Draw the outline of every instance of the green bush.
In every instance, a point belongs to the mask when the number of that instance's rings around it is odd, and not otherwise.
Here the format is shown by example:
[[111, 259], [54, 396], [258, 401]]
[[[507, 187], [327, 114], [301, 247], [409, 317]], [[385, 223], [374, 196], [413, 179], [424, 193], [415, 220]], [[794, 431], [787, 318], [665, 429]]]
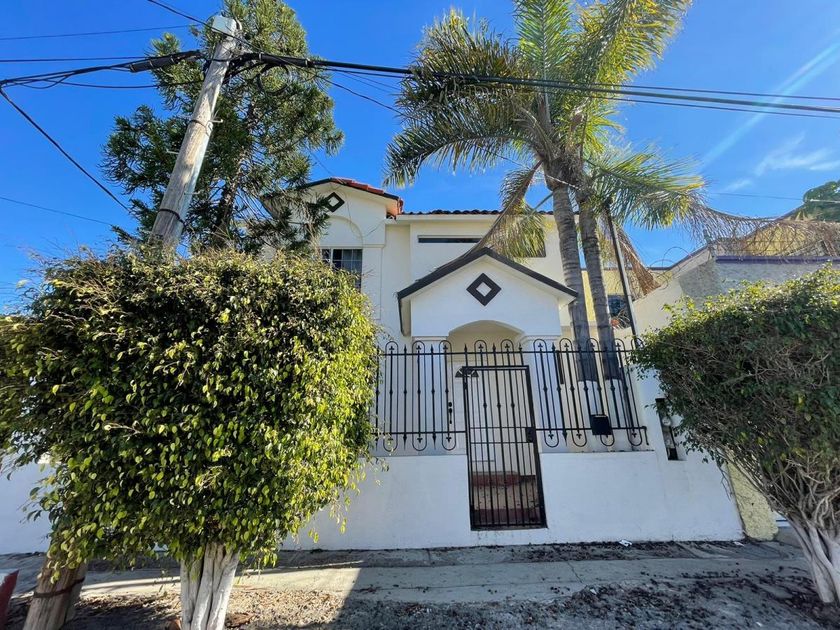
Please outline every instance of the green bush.
[[256, 557], [271, 556], [279, 538], [295, 532], [309, 517], [356, 483], [371, 442], [369, 414], [375, 375], [375, 328], [369, 319], [367, 302], [344, 273], [335, 273], [318, 261], [281, 254], [268, 263], [229, 251], [202, 254], [188, 259], [168, 259], [158, 255], [115, 251], [103, 257], [81, 255], [46, 267], [44, 287], [24, 312], [0, 319], [0, 449], [6, 464], [21, 465], [49, 456], [51, 473], [32, 495], [53, 522], [51, 556], [70, 567], [97, 556], [131, 558], [163, 545], [178, 559], [196, 559], [210, 543]]
[[827, 268], [777, 286], [758, 284], [713, 299], [699, 308], [690, 303], [675, 311], [668, 327], [647, 335], [636, 356], [641, 367], [658, 371], [667, 411], [682, 420], [678, 428], [690, 448], [702, 449], [720, 461], [726, 460], [738, 466], [779, 512], [786, 516], [800, 536], [812, 566], [821, 596], [826, 602], [840, 596], [840, 271]]

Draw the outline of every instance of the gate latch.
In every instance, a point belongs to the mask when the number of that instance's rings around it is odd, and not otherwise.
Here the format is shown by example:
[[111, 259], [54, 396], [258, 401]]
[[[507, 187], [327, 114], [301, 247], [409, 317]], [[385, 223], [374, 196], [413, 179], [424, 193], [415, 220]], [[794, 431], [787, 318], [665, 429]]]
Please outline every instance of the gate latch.
[[536, 433], [534, 427], [527, 427], [524, 429], [525, 433], [525, 442], [536, 442]]

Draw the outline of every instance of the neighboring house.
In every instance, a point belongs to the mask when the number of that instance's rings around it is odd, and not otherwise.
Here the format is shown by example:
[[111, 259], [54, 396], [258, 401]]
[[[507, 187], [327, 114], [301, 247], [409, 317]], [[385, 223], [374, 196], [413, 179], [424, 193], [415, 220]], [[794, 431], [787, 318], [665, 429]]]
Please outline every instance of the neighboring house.
[[[664, 307], [688, 298], [699, 304], [711, 297], [740, 287], [746, 282], [762, 281], [780, 283], [814, 271], [825, 265], [840, 263], [840, 257], [826, 254], [836, 250], [832, 243], [818, 243], [803, 247], [809, 254], [780, 255], [779, 238], [764, 238], [762, 249], [775, 254], [754, 255], [754, 246], [744, 251], [731, 244], [711, 244], [695, 251], [670, 267], [655, 269], [661, 287], [634, 301], [633, 305], [641, 332], [662, 327], [670, 320], [670, 314]], [[777, 515], [773, 514], [763, 496], [749, 484], [743, 474], [736, 470], [730, 470], [730, 477], [746, 534], [754, 538], [763, 539], [772, 538], [777, 531]], [[772, 227], [768, 232], [780, 229]]]
[[[299, 545], [329, 548], [389, 548], [632, 540], [736, 539], [743, 535], [738, 513], [719, 468], [665, 441], [663, 424], [654, 410], [657, 382], [640, 377], [627, 362], [628, 354], [620, 345], [612, 361], [582, 355], [570, 340], [568, 305], [577, 297], [564, 283], [555, 224], [547, 215], [544, 248], [518, 263], [476, 245], [497, 214], [480, 210], [407, 212], [398, 196], [351, 180], [333, 178], [311, 184], [313, 195], [326, 197], [333, 211], [319, 243], [324, 259], [357, 275], [361, 290], [369, 296], [384, 334], [373, 421], [381, 434], [376, 447], [387, 469], [372, 468], [346, 511], [346, 532], [324, 511], [300, 535]], [[305, 538], [309, 528], [318, 532], [317, 544]], [[619, 316], [621, 293], [612, 300]]]

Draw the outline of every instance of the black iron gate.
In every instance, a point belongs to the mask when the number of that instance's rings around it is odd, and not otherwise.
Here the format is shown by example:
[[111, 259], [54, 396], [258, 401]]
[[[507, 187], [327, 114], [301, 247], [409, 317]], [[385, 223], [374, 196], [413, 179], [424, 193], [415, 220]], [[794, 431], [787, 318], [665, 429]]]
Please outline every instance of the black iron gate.
[[546, 522], [534, 410], [529, 369], [527, 365], [480, 365], [462, 367], [457, 374], [463, 381], [466, 445], [468, 464], [471, 525], [474, 529], [538, 528], [546, 526]]

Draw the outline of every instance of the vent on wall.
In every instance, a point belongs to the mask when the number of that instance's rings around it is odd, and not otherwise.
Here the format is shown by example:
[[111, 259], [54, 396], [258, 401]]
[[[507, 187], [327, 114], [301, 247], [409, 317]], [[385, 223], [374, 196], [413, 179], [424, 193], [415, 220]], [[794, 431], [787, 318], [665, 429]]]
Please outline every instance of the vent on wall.
[[478, 243], [482, 237], [462, 236], [449, 237], [445, 236], [418, 236], [418, 243], [450, 243], [473, 244]]

